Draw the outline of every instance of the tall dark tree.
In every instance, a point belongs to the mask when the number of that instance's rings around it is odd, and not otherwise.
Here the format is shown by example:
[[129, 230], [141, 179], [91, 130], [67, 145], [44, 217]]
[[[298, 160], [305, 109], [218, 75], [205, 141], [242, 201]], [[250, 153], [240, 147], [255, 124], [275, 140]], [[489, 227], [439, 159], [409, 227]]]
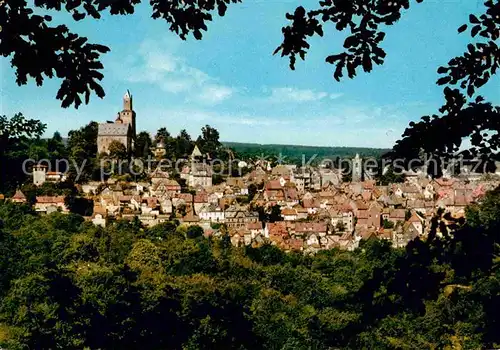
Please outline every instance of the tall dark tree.
[[69, 131], [68, 136], [68, 141], [67, 145], [69, 152], [70, 157], [79, 158], [83, 157], [92, 158], [97, 158], [97, 145], [98, 127], [98, 123], [93, 121], [88, 124], [80, 129], [74, 130]]
[[[62, 162], [56, 162], [59, 160], [67, 159], [68, 156], [67, 149], [59, 132], [55, 131], [52, 138], [48, 139], [47, 144], [47, 149], [50, 159], [52, 163], [62, 164]], [[64, 172], [68, 169], [58, 169], [58, 171]]]
[[213, 158], [217, 158], [222, 145], [219, 140], [219, 134], [218, 130], [206, 124], [201, 130], [201, 134], [198, 138], [196, 142], [201, 151], [204, 155], [208, 154]]
[[276, 204], [271, 207], [268, 216], [268, 221], [272, 223], [280, 221], [283, 221], [283, 217], [281, 215], [281, 206]]
[[23, 182], [28, 175], [24, 173], [22, 165], [29, 153], [27, 139], [38, 139], [45, 131], [46, 126], [38, 120], [25, 118], [21, 113], [19, 113], [8, 119], [6, 115], [0, 117], [0, 192], [10, 192], [14, 190], [16, 186]]
[[175, 154], [177, 158], [180, 158], [187, 157], [192, 150], [193, 148], [193, 143], [190, 136], [185, 129], [183, 129], [176, 138], [175, 141]]
[[79, 182], [84, 182], [93, 179], [99, 179], [99, 168], [97, 158], [97, 147], [98, 123], [93, 121], [77, 130], [71, 130], [68, 134], [68, 138], [67, 147], [70, 160], [69, 178], [72, 180], [76, 180]]
[[155, 136], [155, 141], [156, 143], [162, 140], [164, 141], [162, 142], [168, 142], [172, 137], [171, 135], [165, 127], [161, 127], [163, 128], [158, 129]]

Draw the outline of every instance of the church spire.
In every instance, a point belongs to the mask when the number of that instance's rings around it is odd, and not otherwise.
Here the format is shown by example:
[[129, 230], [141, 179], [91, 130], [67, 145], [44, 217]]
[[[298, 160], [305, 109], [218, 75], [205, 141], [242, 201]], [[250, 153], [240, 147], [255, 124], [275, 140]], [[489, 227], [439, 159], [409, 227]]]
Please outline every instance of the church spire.
[[132, 105], [132, 95], [131, 95], [129, 90], [127, 88], [127, 90], [123, 97], [123, 109], [126, 111], [131, 111], [133, 110]]

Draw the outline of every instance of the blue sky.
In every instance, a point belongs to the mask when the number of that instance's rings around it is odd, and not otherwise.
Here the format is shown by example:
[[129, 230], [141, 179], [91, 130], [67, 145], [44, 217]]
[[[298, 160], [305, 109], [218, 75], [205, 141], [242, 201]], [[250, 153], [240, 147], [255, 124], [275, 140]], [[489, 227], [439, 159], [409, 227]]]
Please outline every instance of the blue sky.
[[[89, 105], [63, 110], [55, 97], [60, 81], [48, 79], [40, 89], [34, 82], [19, 88], [15, 83], [15, 76], [8, 59], [1, 59], [1, 114], [11, 115], [18, 111], [32, 118], [37, 118], [48, 124], [47, 136], [58, 130], [64, 134], [93, 120], [101, 122], [114, 119], [121, 106], [121, 99], [127, 88], [132, 92], [137, 116], [137, 129], [154, 133], [159, 127], [166, 127], [174, 135], [184, 128], [195, 138], [205, 123], [217, 127], [223, 141], [336, 146], [391, 147], [411, 120], [418, 120], [422, 115], [435, 113], [443, 101], [442, 88], [435, 85], [437, 67], [465, 50], [467, 35], [458, 35], [456, 29], [467, 20], [469, 13], [476, 13], [482, 9], [482, 0], [429, 0], [412, 7], [395, 26], [389, 27], [383, 47], [387, 53], [386, 63], [369, 74], [361, 73], [353, 80], [335, 81], [332, 76], [334, 67], [323, 61], [327, 55], [341, 51], [344, 35], [329, 27], [325, 28], [325, 37], [311, 39], [311, 48], [305, 62], [299, 60], [295, 72], [288, 69], [288, 60], [271, 54], [281, 41], [281, 28], [285, 23], [284, 14], [301, 4], [308, 8], [316, 7], [316, 1], [260, 0], [230, 6], [224, 18], [215, 17], [202, 41], [191, 38], [184, 42], [170, 32], [165, 21], [150, 19], [149, 4], [141, 4], [133, 16], [105, 16], [99, 21], [88, 19], [75, 23], [68, 16], [56, 15], [54, 22], [66, 22], [74, 32], [88, 37], [90, 41], [108, 45], [112, 50], [102, 58], [105, 66], [103, 85], [107, 96], [102, 100], [93, 95]], [[500, 81], [497, 77], [482, 89], [482, 94], [496, 103], [500, 102]]]

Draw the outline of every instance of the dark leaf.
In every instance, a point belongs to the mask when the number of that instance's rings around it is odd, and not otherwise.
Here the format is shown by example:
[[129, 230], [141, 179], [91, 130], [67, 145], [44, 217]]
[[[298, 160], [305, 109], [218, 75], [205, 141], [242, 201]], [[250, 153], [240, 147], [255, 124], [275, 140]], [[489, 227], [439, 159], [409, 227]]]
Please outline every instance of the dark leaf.
[[366, 52], [363, 56], [363, 67], [365, 72], [371, 72], [372, 70], [372, 62], [368, 54]]
[[448, 72], [448, 68], [446, 67], [439, 67], [437, 71], [438, 74], [443, 74], [447, 72]]
[[218, 4], [218, 12], [219, 16], [224, 16], [226, 12], [227, 8], [227, 5], [222, 1], [221, 0]]
[[481, 22], [479, 20], [475, 15], [471, 14], [470, 14], [469, 19], [470, 23], [477, 24]]
[[202, 38], [202, 34], [200, 30], [197, 29], [193, 31], [193, 35], [197, 40], [201, 40]]
[[467, 90], [467, 94], [469, 97], [473, 97], [472, 96], [474, 93], [474, 87], [472, 84], [468, 86]]
[[479, 25], [477, 25], [473, 27], [471, 31], [471, 36], [474, 37], [477, 35], [481, 28]]
[[467, 24], [466, 24], [462, 25], [462, 26], [458, 28], [458, 32], [460, 33], [464, 32], [467, 28]]
[[446, 76], [444, 77], [443, 77], [437, 80], [437, 85], [443, 85], [449, 83], [451, 81], [451, 77], [450, 76]]

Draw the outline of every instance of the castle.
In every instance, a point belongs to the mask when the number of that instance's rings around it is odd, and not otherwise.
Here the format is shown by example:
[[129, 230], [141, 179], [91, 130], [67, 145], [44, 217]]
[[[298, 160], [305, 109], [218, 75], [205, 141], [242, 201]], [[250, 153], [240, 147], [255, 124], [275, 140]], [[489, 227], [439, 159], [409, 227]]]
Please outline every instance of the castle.
[[104, 153], [109, 153], [109, 146], [113, 141], [117, 141], [125, 145], [129, 153], [132, 149], [136, 135], [136, 114], [133, 108], [133, 99], [128, 89], [123, 98], [123, 110], [119, 112], [115, 121], [114, 122], [100, 123], [98, 126], [97, 146], [99, 154]]

